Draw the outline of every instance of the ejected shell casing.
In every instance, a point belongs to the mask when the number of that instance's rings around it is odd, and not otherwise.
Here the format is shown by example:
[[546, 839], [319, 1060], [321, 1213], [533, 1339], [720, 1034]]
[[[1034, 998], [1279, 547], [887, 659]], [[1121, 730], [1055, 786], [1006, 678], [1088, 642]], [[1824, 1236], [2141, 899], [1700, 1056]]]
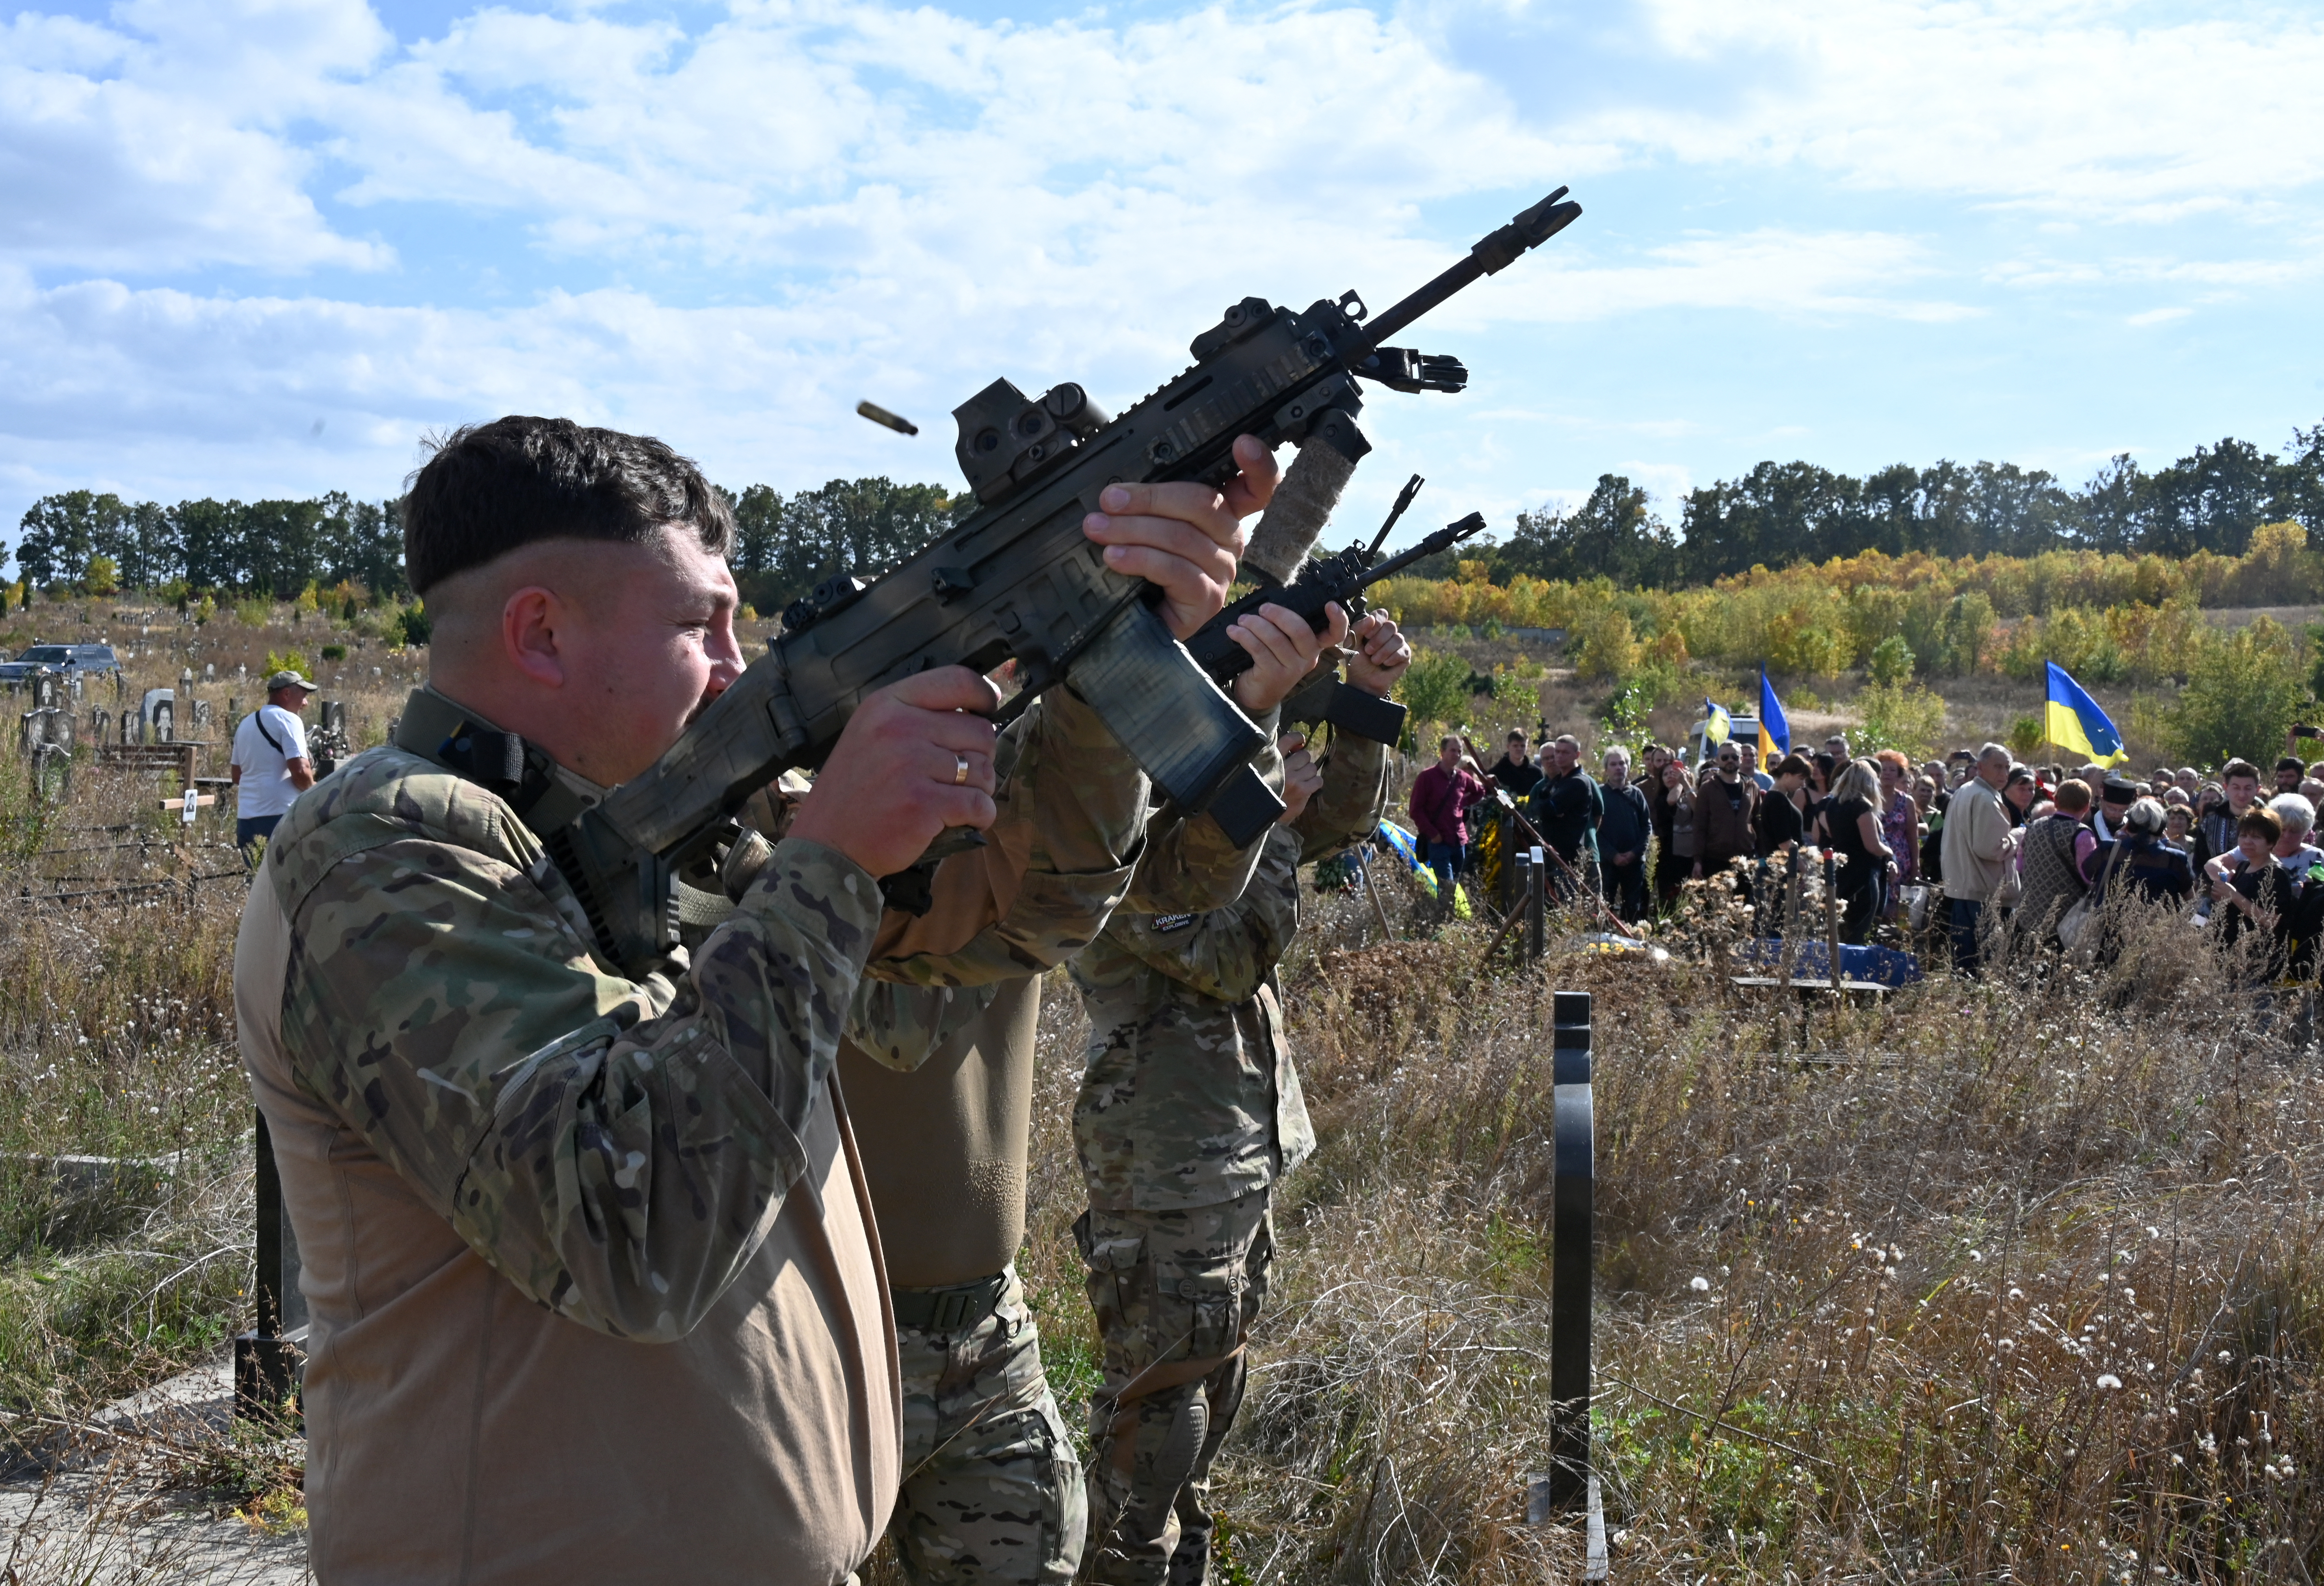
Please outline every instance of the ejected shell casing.
[[918, 427], [907, 420], [868, 401], [861, 401], [856, 409], [858, 414], [874, 422], [907, 436], [918, 436]]

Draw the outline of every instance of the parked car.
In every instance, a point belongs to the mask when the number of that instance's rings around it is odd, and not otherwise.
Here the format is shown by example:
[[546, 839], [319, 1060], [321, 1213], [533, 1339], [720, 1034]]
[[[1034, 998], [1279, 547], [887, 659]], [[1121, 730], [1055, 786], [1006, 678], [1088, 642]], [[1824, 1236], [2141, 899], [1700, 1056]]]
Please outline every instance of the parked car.
[[62, 676], [118, 673], [120, 664], [113, 647], [104, 644], [33, 644], [14, 659], [0, 661], [0, 683], [21, 683], [43, 667]]

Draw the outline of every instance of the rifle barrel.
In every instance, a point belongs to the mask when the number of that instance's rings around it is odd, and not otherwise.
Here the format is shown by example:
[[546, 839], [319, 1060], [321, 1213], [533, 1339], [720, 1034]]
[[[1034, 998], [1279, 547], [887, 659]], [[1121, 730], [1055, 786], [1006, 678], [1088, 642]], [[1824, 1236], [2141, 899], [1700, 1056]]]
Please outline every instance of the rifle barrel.
[[1393, 576], [1406, 567], [1435, 554], [1483, 530], [1488, 525], [1480, 513], [1473, 512], [1462, 520], [1432, 533], [1414, 547], [1367, 569], [1366, 577], [1368, 583], [1379, 581]]
[[1497, 272], [1517, 255], [1548, 239], [1582, 213], [1579, 204], [1559, 202], [1568, 189], [1562, 185], [1546, 198], [1475, 244], [1469, 255], [1395, 305], [1363, 322], [1363, 337], [1346, 355], [1350, 366], [1362, 363], [1390, 337], [1483, 275]]
[[1400, 493], [1391, 511], [1366, 552], [1366, 562], [1377, 557], [1387, 538], [1416, 495], [1425, 482], [1423, 476], [1416, 472]]

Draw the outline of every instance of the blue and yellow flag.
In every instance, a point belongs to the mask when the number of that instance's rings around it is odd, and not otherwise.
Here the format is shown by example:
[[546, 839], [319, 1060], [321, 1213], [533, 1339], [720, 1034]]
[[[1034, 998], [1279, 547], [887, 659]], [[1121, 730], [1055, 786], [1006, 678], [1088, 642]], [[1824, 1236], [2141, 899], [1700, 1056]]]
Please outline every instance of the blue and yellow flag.
[[1731, 733], [1732, 726], [1729, 713], [1705, 696], [1703, 702], [1705, 719], [1703, 725], [1703, 736], [1706, 745], [1716, 745], [1727, 742]]
[[2117, 730], [2098, 705], [2061, 667], [2047, 662], [2047, 702], [2045, 713], [2045, 737], [2053, 744], [2087, 756], [2089, 762], [2113, 767], [2129, 760]]
[[1780, 702], [1763, 669], [1760, 672], [1759, 745], [1761, 769], [1771, 772], [1779, 757], [1790, 753], [1791, 741], [1787, 720]]

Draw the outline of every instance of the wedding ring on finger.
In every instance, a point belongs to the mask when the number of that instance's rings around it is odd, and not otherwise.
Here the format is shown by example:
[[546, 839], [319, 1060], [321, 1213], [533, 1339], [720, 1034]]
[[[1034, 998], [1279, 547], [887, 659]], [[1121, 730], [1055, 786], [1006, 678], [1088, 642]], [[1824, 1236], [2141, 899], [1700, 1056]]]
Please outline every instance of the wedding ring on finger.
[[954, 785], [965, 785], [969, 779], [971, 763], [968, 757], [955, 752], [955, 772], [953, 779]]

